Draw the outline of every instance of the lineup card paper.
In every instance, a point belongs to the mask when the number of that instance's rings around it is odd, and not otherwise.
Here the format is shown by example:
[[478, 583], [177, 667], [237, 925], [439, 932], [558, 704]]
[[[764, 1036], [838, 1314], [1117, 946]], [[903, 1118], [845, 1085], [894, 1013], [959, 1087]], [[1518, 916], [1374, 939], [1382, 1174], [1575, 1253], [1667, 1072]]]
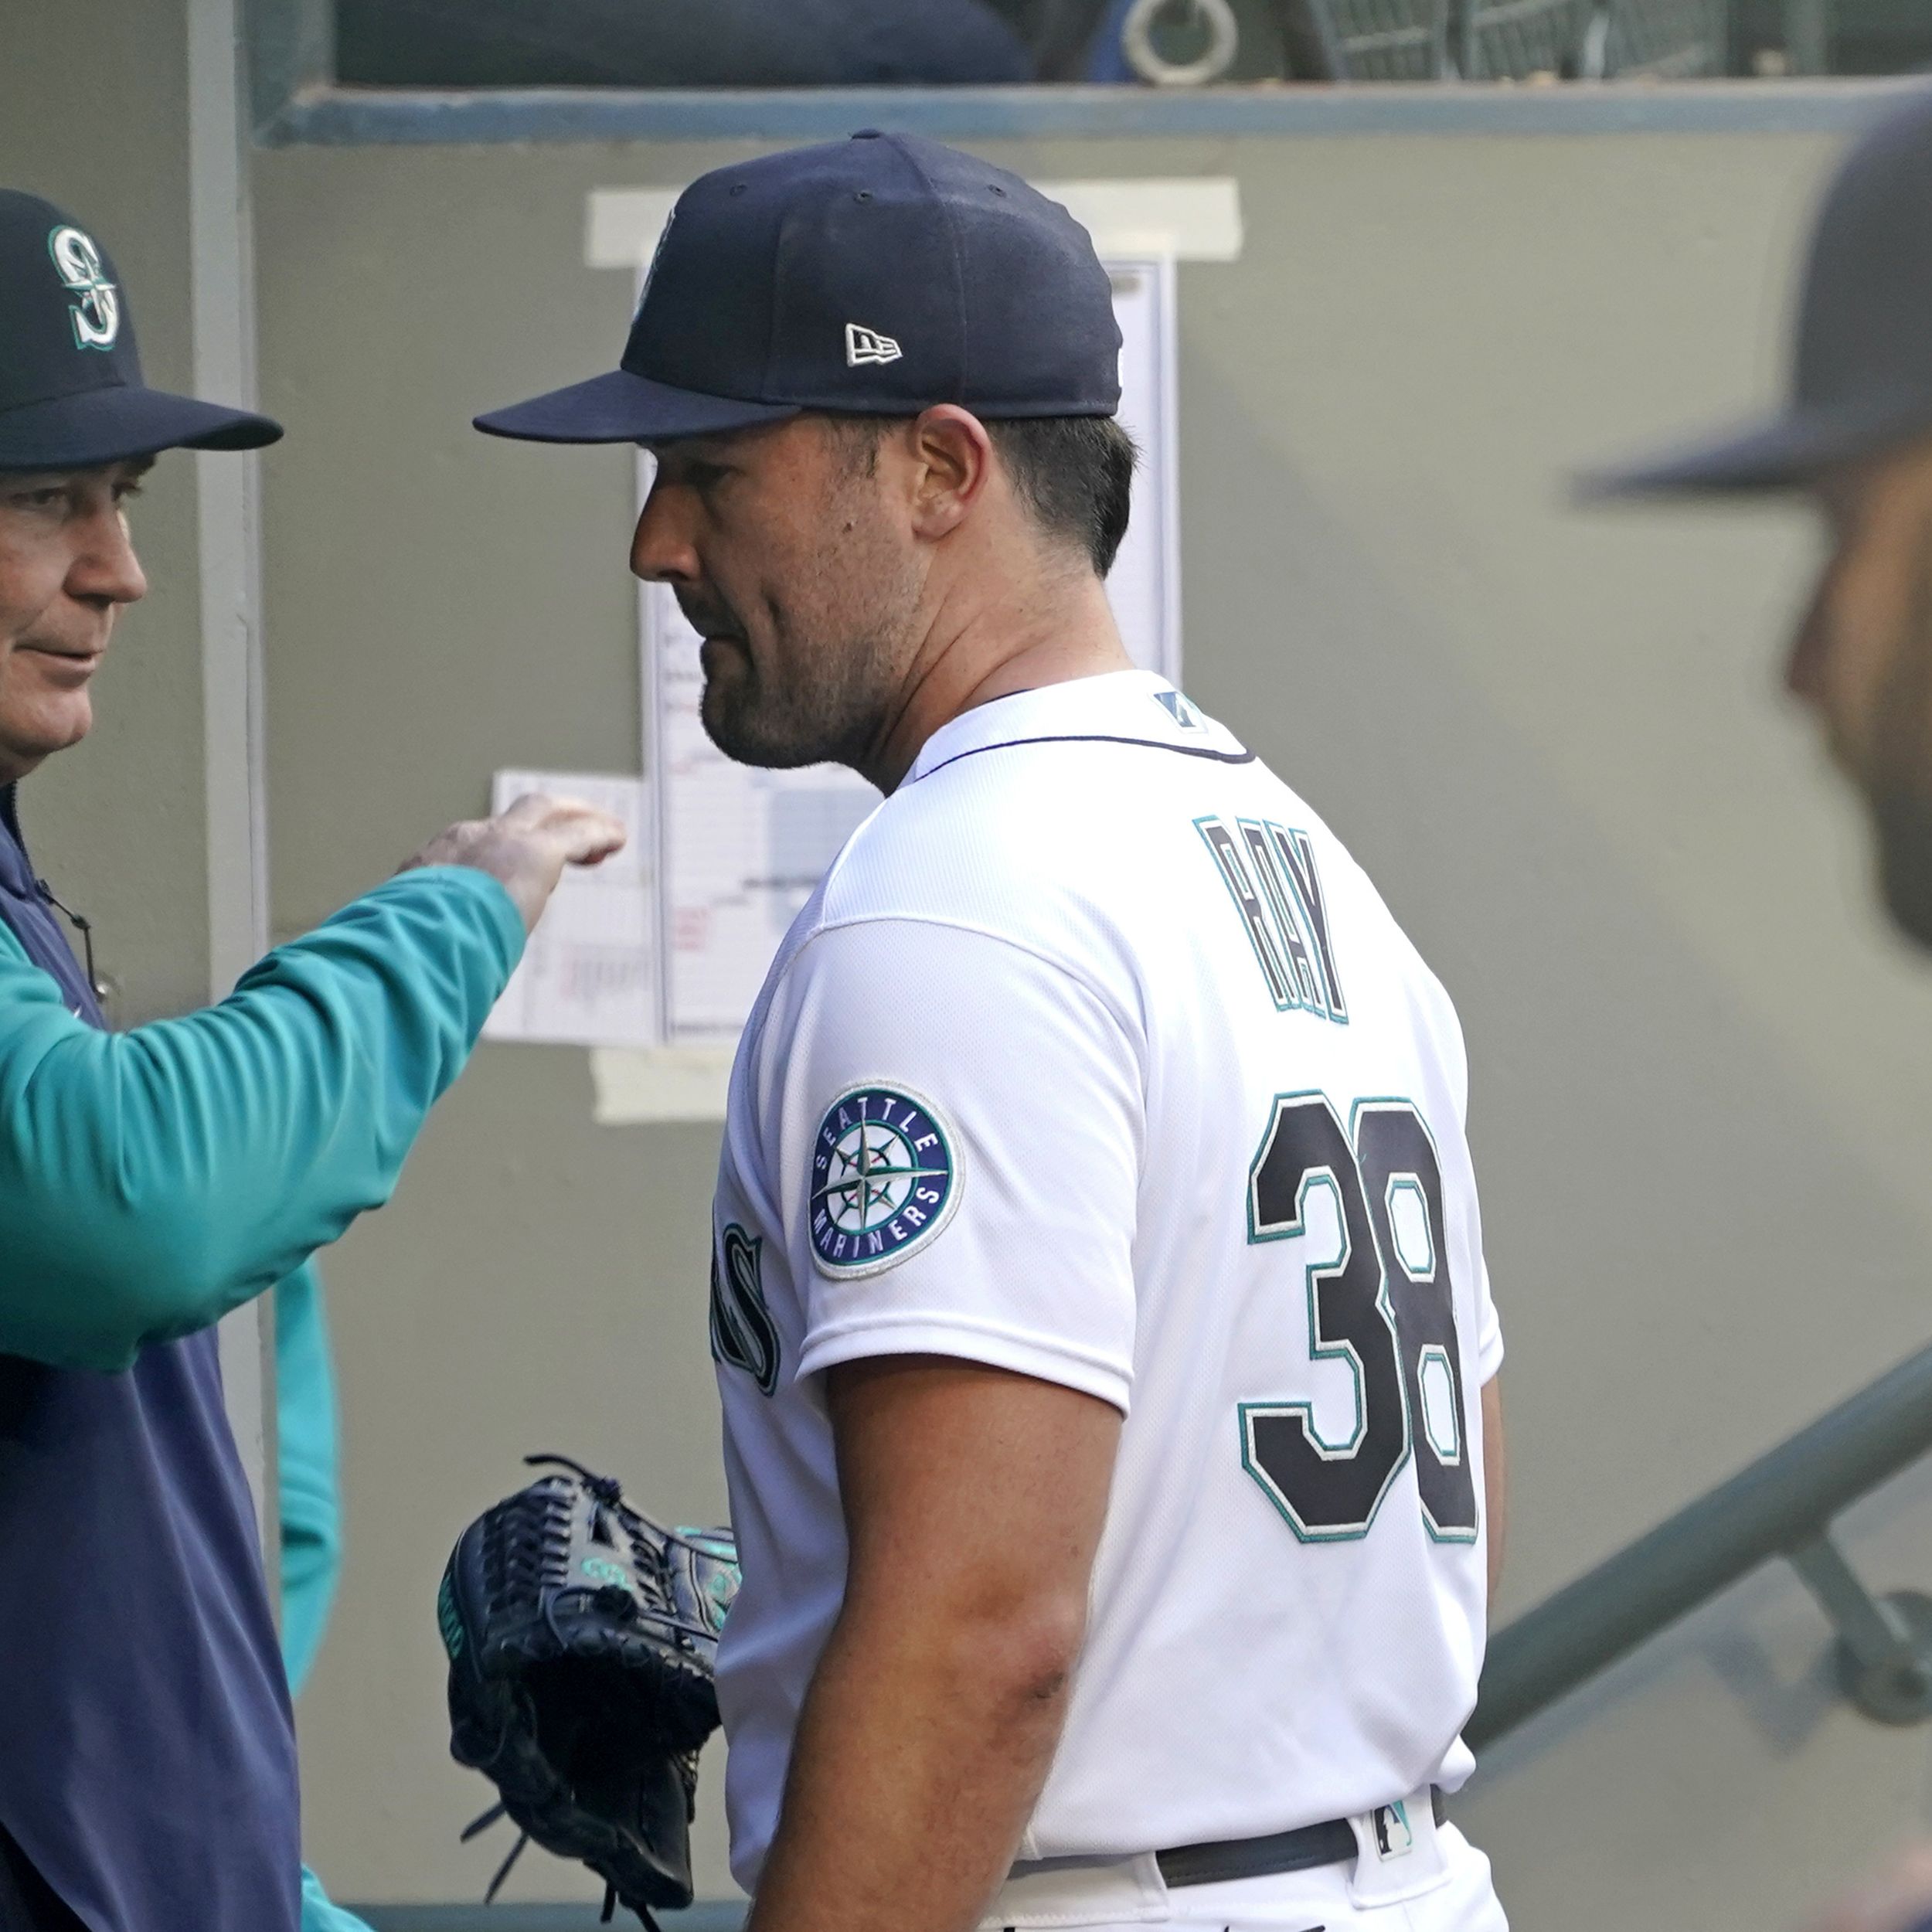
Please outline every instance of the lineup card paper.
[[[729, 1047], [736, 1041], [782, 937], [847, 838], [880, 801], [877, 791], [841, 767], [768, 772], [734, 764], [713, 747], [699, 721], [699, 642], [666, 585], [645, 584], [640, 598], [646, 770], [657, 836], [656, 981], [660, 1041], [672, 1046]], [[1175, 420], [1174, 261], [1160, 257], [1107, 263], [1121, 334], [1122, 422], [1140, 447], [1129, 530], [1107, 583], [1124, 645], [1136, 663], [1179, 682], [1181, 662]], [[651, 458], [639, 461], [640, 502], [650, 485]]]
[[1178, 686], [1181, 681], [1179, 502], [1176, 441], [1177, 364], [1175, 322], [1175, 263], [1172, 257], [1108, 262], [1116, 318], [1121, 331], [1120, 421], [1138, 445], [1141, 457], [1134, 478], [1128, 530], [1107, 580], [1109, 600], [1125, 648], [1137, 665], [1158, 672]]
[[648, 790], [640, 779], [553, 772], [502, 770], [493, 776], [492, 811], [498, 813], [532, 791], [580, 798], [620, 818], [631, 835], [624, 849], [597, 867], [567, 869], [519, 964], [484, 1029], [485, 1038], [594, 1046], [654, 1046], [660, 1038], [651, 810]]

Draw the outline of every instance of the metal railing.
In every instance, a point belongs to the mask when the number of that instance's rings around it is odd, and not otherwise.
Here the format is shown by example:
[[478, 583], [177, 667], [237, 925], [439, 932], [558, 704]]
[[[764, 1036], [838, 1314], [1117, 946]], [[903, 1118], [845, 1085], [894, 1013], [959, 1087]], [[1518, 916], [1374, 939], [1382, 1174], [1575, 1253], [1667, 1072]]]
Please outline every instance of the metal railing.
[[1490, 1641], [1478, 1707], [1464, 1736], [1478, 1752], [1531, 1719], [1763, 1563], [1779, 1558], [1791, 1563], [1838, 1634], [1837, 1669], [1844, 1693], [1869, 1717], [1895, 1725], [1932, 1717], [1932, 1599], [1911, 1591], [1872, 1597], [1848, 1566], [1830, 1536], [1832, 1521], [1855, 1500], [1932, 1450], [1932, 1346], [1920, 1352], [1505, 1628]]

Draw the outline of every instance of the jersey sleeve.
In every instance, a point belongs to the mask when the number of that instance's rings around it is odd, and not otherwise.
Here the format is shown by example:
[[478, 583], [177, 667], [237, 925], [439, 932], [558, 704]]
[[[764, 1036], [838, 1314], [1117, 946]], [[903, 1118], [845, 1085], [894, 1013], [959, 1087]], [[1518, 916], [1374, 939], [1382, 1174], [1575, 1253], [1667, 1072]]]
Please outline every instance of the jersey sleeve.
[[1003, 939], [971, 930], [910, 920], [877, 920], [828, 930], [808, 943], [787, 974], [765, 1037], [777, 1059], [767, 1090], [784, 1124], [778, 1165], [790, 1253], [805, 1320], [801, 1376], [863, 1356], [927, 1352], [971, 1359], [1077, 1389], [1128, 1409], [1136, 1319], [1132, 1256], [1145, 1115], [1140, 1057], [1124, 1020], [1068, 971]]
[[1478, 1322], [1476, 1350], [1480, 1384], [1485, 1385], [1500, 1371], [1505, 1352], [1499, 1318], [1492, 1294], [1489, 1272], [1485, 1259], [1480, 1270], [1478, 1298]]

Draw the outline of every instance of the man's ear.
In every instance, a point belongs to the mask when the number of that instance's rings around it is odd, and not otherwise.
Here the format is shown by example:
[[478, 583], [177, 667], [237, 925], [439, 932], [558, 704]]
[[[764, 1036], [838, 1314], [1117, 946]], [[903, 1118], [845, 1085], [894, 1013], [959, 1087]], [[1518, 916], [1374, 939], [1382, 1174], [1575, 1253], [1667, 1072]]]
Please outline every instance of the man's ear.
[[914, 464], [912, 526], [914, 535], [927, 541], [938, 541], [960, 527], [979, 501], [993, 472], [992, 441], [984, 425], [967, 410], [954, 404], [941, 404], [925, 410], [910, 424], [909, 434]]

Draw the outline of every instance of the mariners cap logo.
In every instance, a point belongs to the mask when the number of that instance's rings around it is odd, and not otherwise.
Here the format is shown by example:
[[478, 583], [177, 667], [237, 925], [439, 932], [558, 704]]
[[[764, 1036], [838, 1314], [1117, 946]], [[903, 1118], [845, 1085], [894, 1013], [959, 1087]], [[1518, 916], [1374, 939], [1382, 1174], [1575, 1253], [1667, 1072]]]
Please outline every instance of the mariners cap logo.
[[960, 1179], [954, 1141], [934, 1108], [903, 1087], [873, 1084], [848, 1090], [826, 1111], [814, 1143], [809, 1206], [811, 1239], [817, 1265], [835, 1277], [854, 1277], [877, 1273], [903, 1260], [940, 1233], [957, 1204]]
[[121, 325], [121, 307], [117, 285], [107, 277], [99, 249], [91, 237], [75, 226], [63, 225], [53, 229], [47, 240], [49, 253], [63, 284], [79, 297], [70, 310], [77, 347], [84, 349], [109, 350], [117, 340]]
[[900, 359], [903, 352], [896, 339], [850, 321], [845, 328], [846, 361], [849, 366], [886, 364]]

